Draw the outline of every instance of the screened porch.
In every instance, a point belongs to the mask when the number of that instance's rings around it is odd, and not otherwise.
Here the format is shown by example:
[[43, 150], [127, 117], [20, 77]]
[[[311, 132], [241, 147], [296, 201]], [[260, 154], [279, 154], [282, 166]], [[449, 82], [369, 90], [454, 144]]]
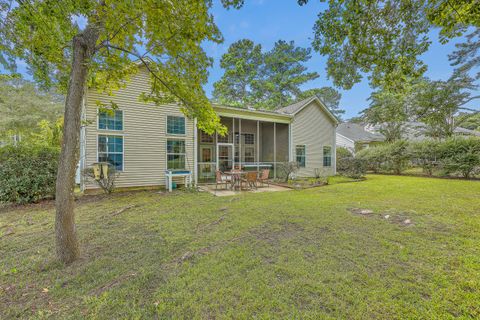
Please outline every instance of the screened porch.
[[198, 137], [197, 153], [198, 165], [198, 183], [207, 183], [215, 180], [215, 172], [217, 169], [223, 172], [229, 171], [235, 168], [240, 168], [245, 171], [259, 171], [263, 169], [269, 169], [271, 178], [282, 176], [278, 164], [289, 161], [289, 124], [285, 123], [246, 119], [231, 117], [221, 117], [222, 124], [226, 126], [228, 132], [224, 137], [217, 134], [209, 135], [200, 130], [197, 131]]

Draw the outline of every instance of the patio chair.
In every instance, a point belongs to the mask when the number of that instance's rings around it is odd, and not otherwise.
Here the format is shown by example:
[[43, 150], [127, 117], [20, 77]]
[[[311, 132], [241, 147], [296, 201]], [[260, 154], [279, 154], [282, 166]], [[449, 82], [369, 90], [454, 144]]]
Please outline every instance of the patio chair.
[[258, 178], [258, 181], [261, 183], [262, 187], [263, 187], [265, 183], [267, 183], [267, 187], [269, 187], [269, 174], [270, 170], [268, 169], [263, 169], [260, 174]]
[[247, 172], [245, 178], [242, 178], [242, 183], [245, 183], [246, 187], [247, 186], [247, 184], [250, 189], [257, 188], [257, 172], [253, 171], [249, 172]]
[[216, 170], [215, 174], [216, 178], [216, 186], [215, 190], [217, 191], [219, 183], [221, 186], [222, 184], [225, 185], [225, 189], [228, 189], [228, 187], [231, 183], [231, 177], [229, 176], [224, 175], [221, 171], [217, 170]]

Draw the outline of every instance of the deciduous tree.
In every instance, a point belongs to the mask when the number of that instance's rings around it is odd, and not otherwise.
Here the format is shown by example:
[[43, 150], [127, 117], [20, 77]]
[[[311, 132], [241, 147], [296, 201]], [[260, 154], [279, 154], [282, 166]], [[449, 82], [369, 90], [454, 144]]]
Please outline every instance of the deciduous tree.
[[[101, 91], [109, 92], [123, 85], [137, 69], [132, 63], [132, 59], [138, 59], [151, 74], [151, 85], [141, 98], [157, 102], [177, 102], [181, 104], [185, 115], [198, 118], [199, 127], [210, 133], [223, 129], [201, 87], [207, 80], [207, 69], [212, 63], [200, 45], [204, 41], [222, 42], [222, 37], [209, 12], [212, 2], [208, 0], [185, 0], [167, 1], [159, 0], [125, 1], [88, 0], [78, 1], [64, 1], [0, 0], [0, 63], [7, 69], [14, 71], [17, 59], [25, 60], [38, 83], [46, 87], [55, 86], [66, 93], [63, 141], [56, 186], [56, 245], [58, 258], [67, 263], [74, 261], [80, 255], [74, 219], [74, 179], [78, 158], [81, 104], [87, 84]], [[221, 0], [225, 6], [240, 7], [243, 1], [231, 0]], [[146, 59], [148, 55], [154, 58], [150, 64]]]
[[[369, 76], [371, 84], [375, 87], [382, 81], [386, 81], [387, 85], [397, 86], [403, 80], [396, 75], [401, 74], [409, 78], [420, 78], [426, 70], [426, 66], [419, 56], [427, 51], [431, 43], [429, 32], [436, 28], [440, 27], [440, 40], [443, 44], [452, 38], [463, 34], [471, 26], [478, 28], [480, 24], [477, 1], [425, 0], [385, 0], [381, 1], [367, 0], [362, 1], [352, 0], [339, 1], [328, 0], [326, 9], [318, 14], [318, 19], [314, 26], [315, 35], [312, 43], [314, 50], [327, 57], [327, 75], [332, 78], [335, 85], [347, 89], [351, 88], [354, 84], [360, 82], [365, 75]], [[297, 0], [300, 5], [306, 4], [309, 0]]]
[[464, 74], [456, 74], [446, 81], [439, 80], [435, 81], [424, 79], [415, 86], [412, 95], [412, 112], [418, 121], [425, 123], [427, 127], [426, 135], [438, 139], [450, 137], [452, 136], [456, 127], [461, 125], [461, 119], [456, 117], [460, 111], [467, 111], [477, 113], [479, 112], [465, 106], [468, 102], [480, 98], [480, 95], [472, 95], [472, 90], [478, 89], [477, 85], [473, 84], [473, 79]]

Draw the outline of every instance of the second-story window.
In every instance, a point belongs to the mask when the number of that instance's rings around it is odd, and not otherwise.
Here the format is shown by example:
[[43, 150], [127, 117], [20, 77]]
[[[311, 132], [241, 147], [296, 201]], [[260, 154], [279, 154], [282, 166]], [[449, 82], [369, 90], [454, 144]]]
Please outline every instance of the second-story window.
[[185, 133], [185, 117], [179, 116], [167, 116], [167, 134], [171, 134], [184, 135]]
[[123, 111], [121, 110], [106, 110], [102, 111], [98, 111], [98, 129], [105, 130], [112, 130], [119, 131], [123, 130]]

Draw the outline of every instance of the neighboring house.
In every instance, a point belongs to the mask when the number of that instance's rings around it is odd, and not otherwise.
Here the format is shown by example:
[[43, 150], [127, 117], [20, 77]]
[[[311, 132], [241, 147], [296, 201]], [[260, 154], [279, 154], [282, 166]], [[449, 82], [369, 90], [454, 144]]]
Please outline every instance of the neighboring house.
[[[413, 141], [422, 141], [431, 138], [426, 135], [428, 130], [427, 125], [421, 122], [414, 121], [410, 121], [403, 124], [402, 134], [402, 138], [406, 140]], [[456, 127], [453, 131], [454, 136], [473, 136], [480, 137], [480, 131], [471, 130], [464, 128], [460, 127]], [[376, 134], [380, 134], [379, 132], [382, 125], [366, 125], [365, 128], [366, 131]]]
[[[407, 140], [414, 141], [422, 141], [430, 138], [426, 134], [428, 129], [425, 123], [419, 122], [410, 121], [405, 124], [404, 132], [402, 134], [403, 138]], [[454, 136], [476, 136], [480, 137], [480, 132], [463, 128], [461, 127], [456, 127], [453, 131]]]
[[344, 122], [339, 124], [337, 128], [336, 135], [336, 147], [343, 147], [354, 153], [362, 149], [367, 148], [377, 143], [384, 141], [385, 139], [383, 135], [379, 133], [375, 133], [367, 131], [363, 125], [355, 123]]
[[[80, 158], [80, 167], [82, 171], [96, 162], [109, 161], [120, 173], [116, 183], [116, 187], [134, 187], [165, 186], [165, 170], [191, 171], [195, 182], [199, 183], [213, 181], [217, 169], [224, 171], [240, 166], [248, 170], [258, 170], [262, 168], [270, 168], [272, 177], [279, 175], [278, 163], [296, 160], [301, 166], [296, 176], [312, 176], [317, 173], [328, 175], [335, 175], [335, 129], [338, 121], [318, 98], [312, 97], [275, 111], [259, 111], [218, 105], [214, 105], [214, 109], [228, 130], [227, 136], [209, 135], [197, 129], [195, 119], [186, 118], [177, 104], [162, 105], [140, 102], [139, 95], [148, 89], [150, 81], [149, 75], [142, 66], [139, 71], [126, 86], [110, 96], [89, 89], [84, 100], [82, 116], [84, 123], [90, 123], [81, 129]], [[97, 101], [108, 104], [112, 99], [119, 107], [113, 114], [98, 112]], [[82, 190], [98, 188], [95, 184], [82, 178], [81, 183]]]

